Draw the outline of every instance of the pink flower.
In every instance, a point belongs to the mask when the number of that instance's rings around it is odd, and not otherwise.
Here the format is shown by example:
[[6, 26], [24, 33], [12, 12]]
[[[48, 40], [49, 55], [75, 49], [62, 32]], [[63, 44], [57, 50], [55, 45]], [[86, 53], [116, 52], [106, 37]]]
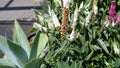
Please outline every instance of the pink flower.
[[120, 23], [120, 15], [118, 15], [117, 22]]
[[118, 24], [116, 21], [113, 25], [113, 27], [116, 27]]
[[109, 19], [107, 15], [105, 22], [106, 20], [106, 23], [109, 23]]
[[110, 17], [106, 16], [105, 23], [106, 27], [108, 27], [110, 23], [109, 22], [109, 18]]
[[116, 14], [116, 8], [115, 1], [112, 1], [110, 8], [109, 15], [110, 15], [110, 19], [115, 20], [117, 12]]

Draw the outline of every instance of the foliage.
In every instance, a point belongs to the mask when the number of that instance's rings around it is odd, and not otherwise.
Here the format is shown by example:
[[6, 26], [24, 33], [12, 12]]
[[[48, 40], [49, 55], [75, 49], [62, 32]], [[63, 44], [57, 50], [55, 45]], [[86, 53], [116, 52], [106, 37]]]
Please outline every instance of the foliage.
[[[86, 23], [87, 17], [89, 12], [90, 14], [93, 9], [93, 0], [85, 0], [81, 1], [77, 0], [71, 0], [70, 6], [69, 27], [71, 27], [72, 29], [73, 20], [75, 16], [74, 12], [77, 8], [78, 9], [79, 10], [75, 28], [75, 32], [77, 33], [77, 38], [71, 41], [68, 37], [69, 37], [72, 31], [68, 32], [66, 35], [65, 39], [61, 38], [61, 31], [56, 28], [55, 26], [55, 22], [60, 23], [62, 18], [62, 4], [63, 4], [62, 0], [48, 0], [45, 4], [41, 4], [43, 8], [44, 9], [40, 12], [36, 10], [34, 10], [36, 14], [36, 18], [37, 25], [32, 27], [39, 29], [36, 31], [36, 35], [31, 48], [29, 45], [27, 39], [25, 35], [17, 21], [15, 21], [13, 37], [13, 41], [8, 40], [4, 37], [0, 36], [0, 50], [5, 54], [4, 58], [0, 59], [0, 68], [85, 68], [108, 68], [116, 68], [120, 67], [120, 40], [120, 25], [114, 27], [110, 25], [106, 28], [105, 21], [105, 17], [110, 15], [109, 14], [110, 6], [112, 0], [98, 0], [98, 11], [97, 15], [93, 15], [89, 23]], [[83, 3], [83, 7], [79, 9], [78, 8], [80, 7], [79, 5]], [[119, 13], [120, 9], [117, 9], [118, 13]]]

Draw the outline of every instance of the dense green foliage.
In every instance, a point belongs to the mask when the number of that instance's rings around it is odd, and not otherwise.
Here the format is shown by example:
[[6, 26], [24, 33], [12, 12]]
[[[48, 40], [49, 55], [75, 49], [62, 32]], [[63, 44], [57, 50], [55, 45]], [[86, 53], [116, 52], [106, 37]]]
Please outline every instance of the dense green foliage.
[[[55, 22], [52, 20], [58, 19], [60, 24], [62, 17], [62, 5], [61, 0], [48, 0], [45, 4], [41, 3], [42, 8], [41, 12], [34, 10], [36, 14], [36, 18], [35, 19], [38, 24], [41, 25], [40, 28], [34, 26], [34, 28], [37, 28], [36, 35], [31, 48], [29, 44], [27, 38], [21, 28], [17, 21], [15, 21], [13, 36], [13, 40], [12, 41], [8, 40], [4, 37], [0, 36], [0, 49], [5, 55], [4, 57], [0, 59], [0, 68], [116, 68], [120, 67], [120, 25], [114, 27], [110, 25], [106, 27], [105, 22], [106, 15], [107, 16], [109, 16], [109, 12], [111, 3], [112, 0], [98, 0], [98, 12], [96, 15], [92, 16], [91, 20], [86, 24], [86, 17], [89, 15], [85, 12], [91, 12], [93, 8], [93, 0], [71, 0], [70, 7], [70, 13], [69, 26], [70, 28], [72, 23], [73, 24], [74, 15], [74, 11], [77, 9], [79, 10], [75, 28], [75, 30], [77, 37], [76, 39], [71, 41], [68, 37], [71, 33], [71, 29], [66, 35], [66, 38], [62, 40], [60, 30], [57, 30], [54, 25]], [[118, 6], [120, 6], [120, 1], [116, 1], [117, 8], [116, 10], [119, 15], [120, 10]], [[83, 7], [80, 9], [77, 8], [81, 7], [79, 5], [83, 3]], [[54, 15], [56, 16], [58, 17], [54, 17]]]

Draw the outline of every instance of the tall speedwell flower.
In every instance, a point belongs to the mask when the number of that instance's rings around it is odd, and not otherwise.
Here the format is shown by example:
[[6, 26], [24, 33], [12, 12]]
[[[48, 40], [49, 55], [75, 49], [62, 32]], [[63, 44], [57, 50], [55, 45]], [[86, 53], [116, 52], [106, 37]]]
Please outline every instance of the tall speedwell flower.
[[69, 14], [69, 8], [70, 0], [63, 0], [63, 4], [62, 13], [62, 20], [61, 31], [61, 35], [63, 39], [65, 35], [68, 31], [68, 26]]
[[115, 20], [116, 18], [117, 13], [116, 12], [116, 6], [115, 1], [112, 1], [110, 8], [109, 15], [110, 15], [110, 19]]
[[[114, 0], [113, 0], [110, 7], [109, 16], [108, 18], [106, 17], [107, 20], [105, 22], [106, 27], [111, 23], [113, 27], [116, 27], [120, 22], [120, 15], [118, 13], [117, 15], [116, 9], [116, 5]], [[109, 22], [108, 23], [108, 21], [109, 21]]]

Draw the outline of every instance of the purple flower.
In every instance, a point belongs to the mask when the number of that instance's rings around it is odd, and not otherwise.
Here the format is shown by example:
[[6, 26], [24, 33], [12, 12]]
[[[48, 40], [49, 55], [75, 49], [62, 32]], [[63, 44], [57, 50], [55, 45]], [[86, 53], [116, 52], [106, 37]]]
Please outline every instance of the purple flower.
[[116, 8], [115, 1], [112, 1], [110, 8], [109, 15], [110, 15], [110, 19], [115, 20], [117, 12], [116, 14]]

